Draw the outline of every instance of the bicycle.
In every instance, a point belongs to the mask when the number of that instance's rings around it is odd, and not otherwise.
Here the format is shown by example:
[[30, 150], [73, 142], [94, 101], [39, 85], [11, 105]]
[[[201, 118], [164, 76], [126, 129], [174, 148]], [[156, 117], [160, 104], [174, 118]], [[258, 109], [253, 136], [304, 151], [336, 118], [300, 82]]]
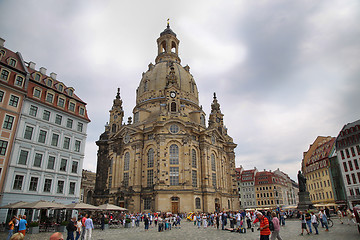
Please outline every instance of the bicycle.
[[[329, 218], [327, 218], [328, 227], [330, 228], [333, 227], [333, 221]], [[317, 220], [318, 226], [320, 226], [321, 222], [318, 217]]]

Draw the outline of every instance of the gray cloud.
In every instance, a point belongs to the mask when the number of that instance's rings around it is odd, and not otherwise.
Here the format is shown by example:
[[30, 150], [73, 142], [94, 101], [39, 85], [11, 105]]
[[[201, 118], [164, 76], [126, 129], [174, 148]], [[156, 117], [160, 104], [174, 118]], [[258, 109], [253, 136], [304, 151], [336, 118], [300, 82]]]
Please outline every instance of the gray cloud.
[[[89, 125], [84, 168], [94, 170], [96, 165], [96, 141], [104, 129], [117, 87], [121, 87], [121, 96], [124, 102], [125, 122], [135, 104], [135, 92], [141, 78], [141, 74], [156, 57], [156, 39], [165, 27], [165, 20], [170, 17], [172, 29], [176, 32], [180, 40], [180, 54], [183, 65], [189, 64], [200, 91], [200, 103], [209, 115], [212, 93], [216, 91], [229, 133], [238, 145], [236, 152], [236, 163], [247, 168], [272, 169], [280, 168], [295, 179], [303, 154], [318, 135], [336, 136], [344, 124], [359, 119], [359, 112], [360, 64], [359, 60], [360, 50], [360, 29], [357, 25], [360, 21], [360, 4], [357, 0], [307, 1], [184, 1], [179, 3], [139, 1], [128, 3], [116, 1], [33, 1], [0, 1], [0, 9], [7, 9], [0, 16], [0, 34], [6, 41], [6, 47], [21, 52], [25, 60], [37, 62], [37, 67], [45, 66], [49, 72], [58, 72], [58, 78], [68, 86], [73, 86], [77, 95], [88, 103], [87, 108], [92, 121]], [[16, 21], [10, 21], [16, 16]]]

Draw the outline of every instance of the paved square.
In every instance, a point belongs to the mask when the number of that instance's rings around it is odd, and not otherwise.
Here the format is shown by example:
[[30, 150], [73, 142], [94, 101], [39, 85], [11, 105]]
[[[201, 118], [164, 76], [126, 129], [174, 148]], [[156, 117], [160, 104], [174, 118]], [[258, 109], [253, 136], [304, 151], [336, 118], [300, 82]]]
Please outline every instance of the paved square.
[[[110, 229], [103, 231], [96, 229], [93, 233], [92, 240], [132, 239], [144, 240], [147, 239], [193, 239], [195, 240], [200, 239], [220, 239], [218, 240], [230, 239], [259, 240], [259, 232], [255, 230], [255, 232], [248, 232], [245, 234], [234, 233], [227, 231], [218, 230], [211, 227], [205, 229], [201, 227], [200, 230], [190, 222], [183, 221], [181, 224], [181, 229], [172, 228], [172, 230], [163, 232], [158, 232], [156, 228], [150, 227], [149, 231], [145, 232], [143, 223], [140, 223], [140, 227], [127, 229], [123, 228], [114, 229]], [[291, 240], [309, 239], [328, 240], [335, 240], [344, 239], [349, 240], [356, 239], [360, 239], [360, 235], [355, 225], [340, 224], [337, 219], [333, 219], [334, 225], [329, 232], [325, 232], [323, 228], [319, 228], [320, 235], [307, 235], [301, 236], [299, 235], [301, 231], [300, 227], [301, 225], [299, 220], [287, 220], [286, 225], [281, 227], [280, 234], [284, 240], [290, 239]], [[38, 234], [27, 234], [25, 237], [26, 240], [48, 240], [52, 233], [42, 233]], [[0, 239], [6, 239], [5, 233], [0, 233]], [[64, 234], [64, 239], [66, 239], [66, 234]]]

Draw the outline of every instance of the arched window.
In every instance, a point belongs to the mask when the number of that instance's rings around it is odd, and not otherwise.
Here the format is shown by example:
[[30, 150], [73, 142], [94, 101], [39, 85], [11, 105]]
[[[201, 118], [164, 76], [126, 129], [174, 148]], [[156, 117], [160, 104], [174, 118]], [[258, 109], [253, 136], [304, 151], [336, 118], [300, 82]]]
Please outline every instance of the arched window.
[[195, 199], [195, 205], [196, 209], [201, 209], [201, 205], [200, 198], [198, 197], [196, 198]]
[[92, 196], [92, 191], [91, 190], [87, 192], [86, 201], [87, 204], [91, 204]]
[[154, 165], [154, 151], [151, 147], [151, 150], [150, 148], [147, 154], [147, 159], [148, 157], [147, 162], [147, 166], [148, 168], [152, 168]]
[[170, 164], [179, 164], [179, 150], [177, 145], [175, 144], [174, 144], [170, 146]]
[[200, 115], [200, 124], [204, 126], [205, 126], [205, 119], [204, 115]]
[[130, 156], [129, 152], [127, 152], [125, 153], [124, 162], [124, 171], [128, 171], [129, 169], [130, 160]]
[[192, 151], [192, 156], [191, 154], [192, 160], [192, 167], [195, 168], [197, 167], [197, 165], [196, 152], [193, 148]]
[[148, 81], [147, 79], [144, 83], [144, 92], [148, 91]]
[[231, 205], [230, 204], [230, 200], [228, 198], [228, 209], [232, 208], [230, 207]]
[[173, 42], [171, 44], [171, 52], [176, 53], [176, 44], [177, 43]]
[[216, 171], [215, 156], [214, 154], [211, 154], [211, 167], [213, 171]]
[[113, 124], [112, 127], [112, 132], [115, 133], [116, 131], [116, 124]]
[[173, 102], [172, 101], [170, 109], [172, 113], [173, 112], [176, 112], [176, 104], [177, 103]]
[[164, 52], [166, 52], [166, 43], [164, 40], [161, 44], [161, 50], [162, 54]]

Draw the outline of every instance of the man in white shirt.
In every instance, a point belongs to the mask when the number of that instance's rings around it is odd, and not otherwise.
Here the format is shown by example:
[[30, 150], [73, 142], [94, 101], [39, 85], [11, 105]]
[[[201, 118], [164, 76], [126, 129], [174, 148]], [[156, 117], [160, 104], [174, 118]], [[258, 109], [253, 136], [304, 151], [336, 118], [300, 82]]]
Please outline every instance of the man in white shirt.
[[92, 231], [94, 228], [93, 222], [90, 215], [89, 215], [87, 219], [85, 221], [85, 240], [91, 240]]

